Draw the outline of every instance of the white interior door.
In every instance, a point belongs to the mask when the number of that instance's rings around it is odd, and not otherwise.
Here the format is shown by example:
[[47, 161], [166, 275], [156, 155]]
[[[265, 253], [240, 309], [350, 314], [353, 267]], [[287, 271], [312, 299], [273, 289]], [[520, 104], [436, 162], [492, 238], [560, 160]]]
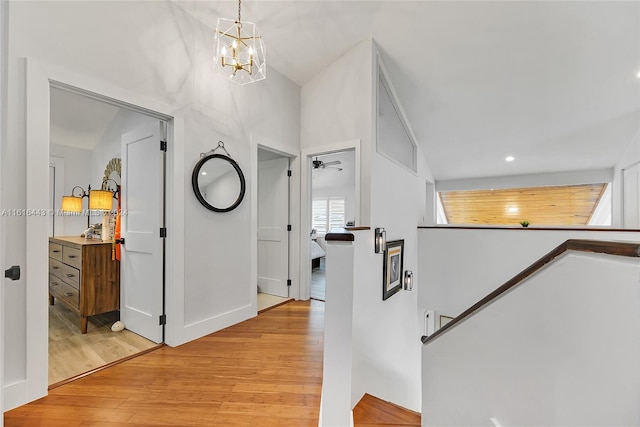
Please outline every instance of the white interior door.
[[640, 198], [639, 194], [640, 188], [640, 163], [637, 163], [623, 170], [623, 226], [626, 228], [640, 228]]
[[164, 225], [164, 153], [160, 148], [162, 126], [159, 122], [150, 126], [146, 126], [122, 135], [122, 171], [121, 206], [123, 213], [121, 221], [121, 237], [125, 239], [121, 254], [121, 318], [126, 328], [157, 343], [161, 343], [163, 339], [163, 328], [159, 319], [163, 313], [163, 239], [160, 235], [160, 230]]
[[287, 172], [289, 165], [289, 158], [281, 158], [259, 162], [258, 167], [258, 287], [260, 292], [285, 297], [289, 297], [287, 284], [288, 274], [288, 233], [287, 229], [289, 208], [289, 189]]

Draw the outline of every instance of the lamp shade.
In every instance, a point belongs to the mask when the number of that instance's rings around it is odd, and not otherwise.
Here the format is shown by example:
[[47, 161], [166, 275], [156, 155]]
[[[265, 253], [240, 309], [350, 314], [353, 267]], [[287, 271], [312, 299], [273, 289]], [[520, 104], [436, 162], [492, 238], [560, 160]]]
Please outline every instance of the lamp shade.
[[111, 210], [113, 206], [113, 192], [106, 190], [90, 190], [89, 195], [89, 210]]
[[82, 198], [74, 196], [62, 196], [61, 210], [64, 212], [69, 212], [78, 213], [82, 212]]

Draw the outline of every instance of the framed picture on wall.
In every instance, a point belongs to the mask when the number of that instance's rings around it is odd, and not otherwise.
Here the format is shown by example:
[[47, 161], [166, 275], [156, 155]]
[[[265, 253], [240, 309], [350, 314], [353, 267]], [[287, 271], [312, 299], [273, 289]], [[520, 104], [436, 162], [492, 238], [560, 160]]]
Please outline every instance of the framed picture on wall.
[[403, 264], [404, 250], [404, 240], [396, 240], [394, 241], [388, 241], [386, 250], [384, 255], [383, 272], [383, 300], [387, 299], [402, 289]]

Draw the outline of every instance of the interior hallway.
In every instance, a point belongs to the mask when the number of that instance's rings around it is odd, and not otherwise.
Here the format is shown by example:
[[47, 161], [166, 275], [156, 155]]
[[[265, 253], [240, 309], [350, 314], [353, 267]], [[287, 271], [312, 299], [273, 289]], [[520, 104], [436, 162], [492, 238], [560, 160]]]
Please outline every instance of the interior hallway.
[[259, 316], [176, 348], [164, 347], [52, 390], [47, 397], [5, 413], [5, 426], [113, 426], [142, 425], [215, 426], [317, 426], [322, 378], [324, 303], [316, 301], [293, 301], [265, 312]]

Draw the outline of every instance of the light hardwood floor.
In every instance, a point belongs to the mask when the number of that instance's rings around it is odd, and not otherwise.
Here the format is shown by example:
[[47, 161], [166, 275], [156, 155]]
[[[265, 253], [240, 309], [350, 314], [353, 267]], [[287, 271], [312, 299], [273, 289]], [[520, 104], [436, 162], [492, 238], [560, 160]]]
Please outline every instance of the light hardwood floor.
[[54, 385], [59, 382], [84, 373], [156, 346], [156, 344], [128, 330], [117, 332], [111, 331], [111, 325], [120, 318], [118, 312], [103, 313], [89, 318], [87, 334], [81, 334], [79, 326], [79, 316], [63, 304], [57, 303], [49, 308], [49, 386]]
[[259, 292], [257, 296], [257, 310], [259, 314], [263, 312], [272, 308], [293, 300], [292, 298], [286, 298]]
[[165, 347], [124, 362], [50, 391], [49, 396], [5, 413], [5, 427], [24, 426], [151, 426], [237, 426], [266, 427], [275, 426], [316, 427], [318, 420], [322, 375], [324, 303], [316, 301], [293, 301], [265, 312], [259, 316], [210, 335], [175, 348]]

